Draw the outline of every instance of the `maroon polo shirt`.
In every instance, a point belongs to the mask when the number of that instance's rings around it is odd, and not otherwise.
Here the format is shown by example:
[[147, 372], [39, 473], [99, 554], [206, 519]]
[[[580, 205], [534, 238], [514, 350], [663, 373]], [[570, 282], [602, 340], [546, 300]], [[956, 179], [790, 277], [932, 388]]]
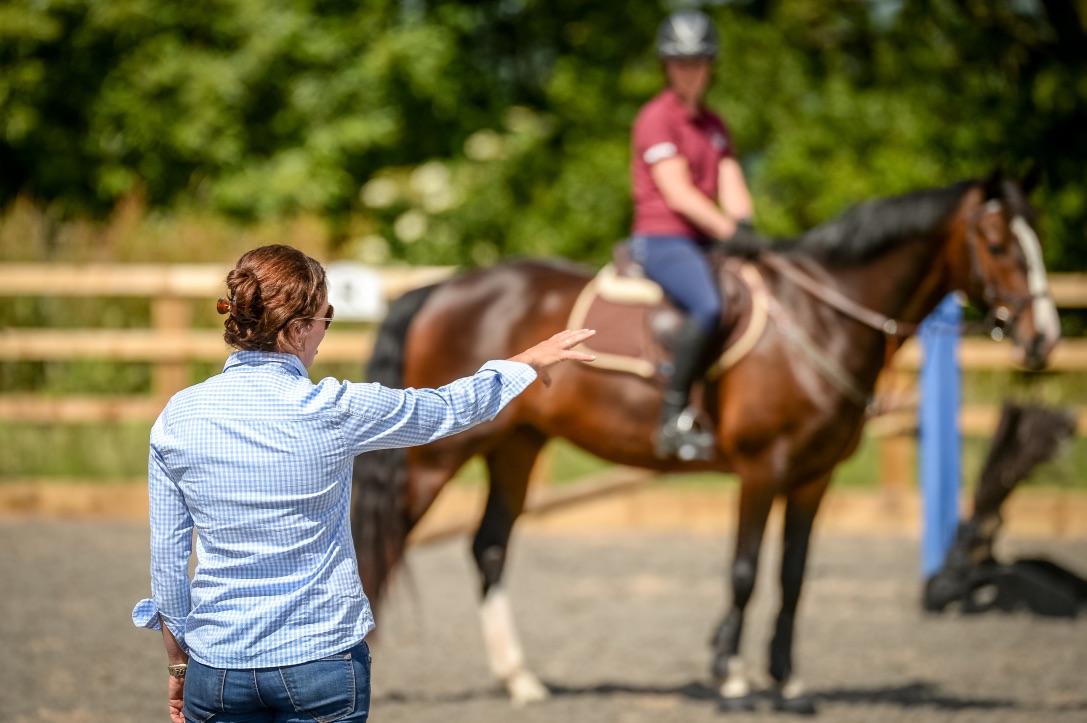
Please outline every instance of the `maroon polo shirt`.
[[633, 233], [638, 234], [682, 235], [701, 240], [705, 235], [701, 230], [671, 209], [653, 180], [650, 169], [652, 164], [679, 155], [687, 160], [694, 185], [713, 200], [717, 200], [719, 164], [723, 158], [734, 157], [731, 134], [719, 115], [703, 107], [693, 117], [671, 89], [666, 89], [643, 107], [634, 122], [632, 133], [632, 186], [634, 205]]

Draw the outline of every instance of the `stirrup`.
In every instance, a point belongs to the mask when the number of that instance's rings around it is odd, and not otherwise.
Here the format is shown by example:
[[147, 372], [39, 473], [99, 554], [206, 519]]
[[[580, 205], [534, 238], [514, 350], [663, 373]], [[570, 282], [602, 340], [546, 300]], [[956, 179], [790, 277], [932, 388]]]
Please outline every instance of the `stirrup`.
[[701, 427], [699, 420], [699, 411], [692, 407], [687, 407], [682, 412], [666, 421], [659, 429], [655, 442], [655, 451], [658, 458], [664, 459], [677, 458], [682, 461], [709, 460], [714, 459], [715, 442], [713, 433]]

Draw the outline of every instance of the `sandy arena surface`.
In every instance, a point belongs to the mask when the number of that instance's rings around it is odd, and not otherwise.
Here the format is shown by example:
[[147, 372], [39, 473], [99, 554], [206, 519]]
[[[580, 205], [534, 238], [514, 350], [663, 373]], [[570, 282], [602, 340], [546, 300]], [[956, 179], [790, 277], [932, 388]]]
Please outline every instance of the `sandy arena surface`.
[[[726, 591], [722, 576], [731, 543], [726, 535], [622, 532], [603, 534], [536, 532], [516, 536], [508, 579], [529, 662], [555, 693], [549, 701], [521, 709], [512, 708], [487, 671], [475, 605], [476, 584], [464, 539], [413, 549], [409, 574], [401, 576], [373, 647], [374, 675], [372, 719], [384, 723], [547, 721], [736, 721], [796, 719], [764, 708], [755, 714], [719, 713], [708, 685], [708, 638], [723, 612]], [[1087, 620], [1038, 619], [1026, 613], [928, 616], [920, 610], [917, 541], [906, 535], [817, 533], [800, 613], [796, 661], [801, 677], [818, 699], [821, 720], [846, 722], [943, 721], [966, 722], [1087, 721]], [[130, 608], [149, 591], [146, 523], [128, 521], [73, 521], [0, 518], [0, 721], [6, 723], [165, 722], [164, 656], [158, 634], [131, 627]], [[743, 646], [749, 660], [762, 671], [777, 597], [773, 543], [767, 551]], [[1087, 541], [1015, 539], [1001, 547], [1009, 555], [1044, 555], [1087, 573]]]

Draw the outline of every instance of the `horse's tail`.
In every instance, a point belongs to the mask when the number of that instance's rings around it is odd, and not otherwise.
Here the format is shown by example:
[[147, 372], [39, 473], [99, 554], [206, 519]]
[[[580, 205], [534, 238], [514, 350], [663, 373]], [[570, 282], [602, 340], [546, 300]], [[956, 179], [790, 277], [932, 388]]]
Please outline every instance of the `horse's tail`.
[[[352, 533], [363, 587], [376, 610], [392, 572], [402, 558], [411, 524], [406, 505], [407, 454], [405, 449], [383, 449], [363, 454], [356, 458], [353, 471]], [[413, 290], [394, 301], [379, 329], [367, 372], [367, 380], [392, 388], [402, 388], [405, 340], [412, 321], [436, 286], [432, 285]]]

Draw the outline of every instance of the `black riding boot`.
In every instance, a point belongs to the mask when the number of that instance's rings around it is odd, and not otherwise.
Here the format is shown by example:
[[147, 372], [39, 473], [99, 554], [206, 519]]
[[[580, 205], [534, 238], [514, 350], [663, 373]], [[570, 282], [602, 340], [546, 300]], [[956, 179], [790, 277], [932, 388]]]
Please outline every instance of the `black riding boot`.
[[673, 361], [674, 369], [664, 392], [660, 426], [655, 442], [655, 450], [658, 457], [665, 460], [674, 457], [687, 461], [695, 459], [708, 459], [713, 457], [713, 437], [711, 433], [699, 429], [695, 423], [695, 411], [687, 408], [692, 384], [703, 368], [703, 360], [711, 335], [692, 319], [687, 319], [677, 338]]

